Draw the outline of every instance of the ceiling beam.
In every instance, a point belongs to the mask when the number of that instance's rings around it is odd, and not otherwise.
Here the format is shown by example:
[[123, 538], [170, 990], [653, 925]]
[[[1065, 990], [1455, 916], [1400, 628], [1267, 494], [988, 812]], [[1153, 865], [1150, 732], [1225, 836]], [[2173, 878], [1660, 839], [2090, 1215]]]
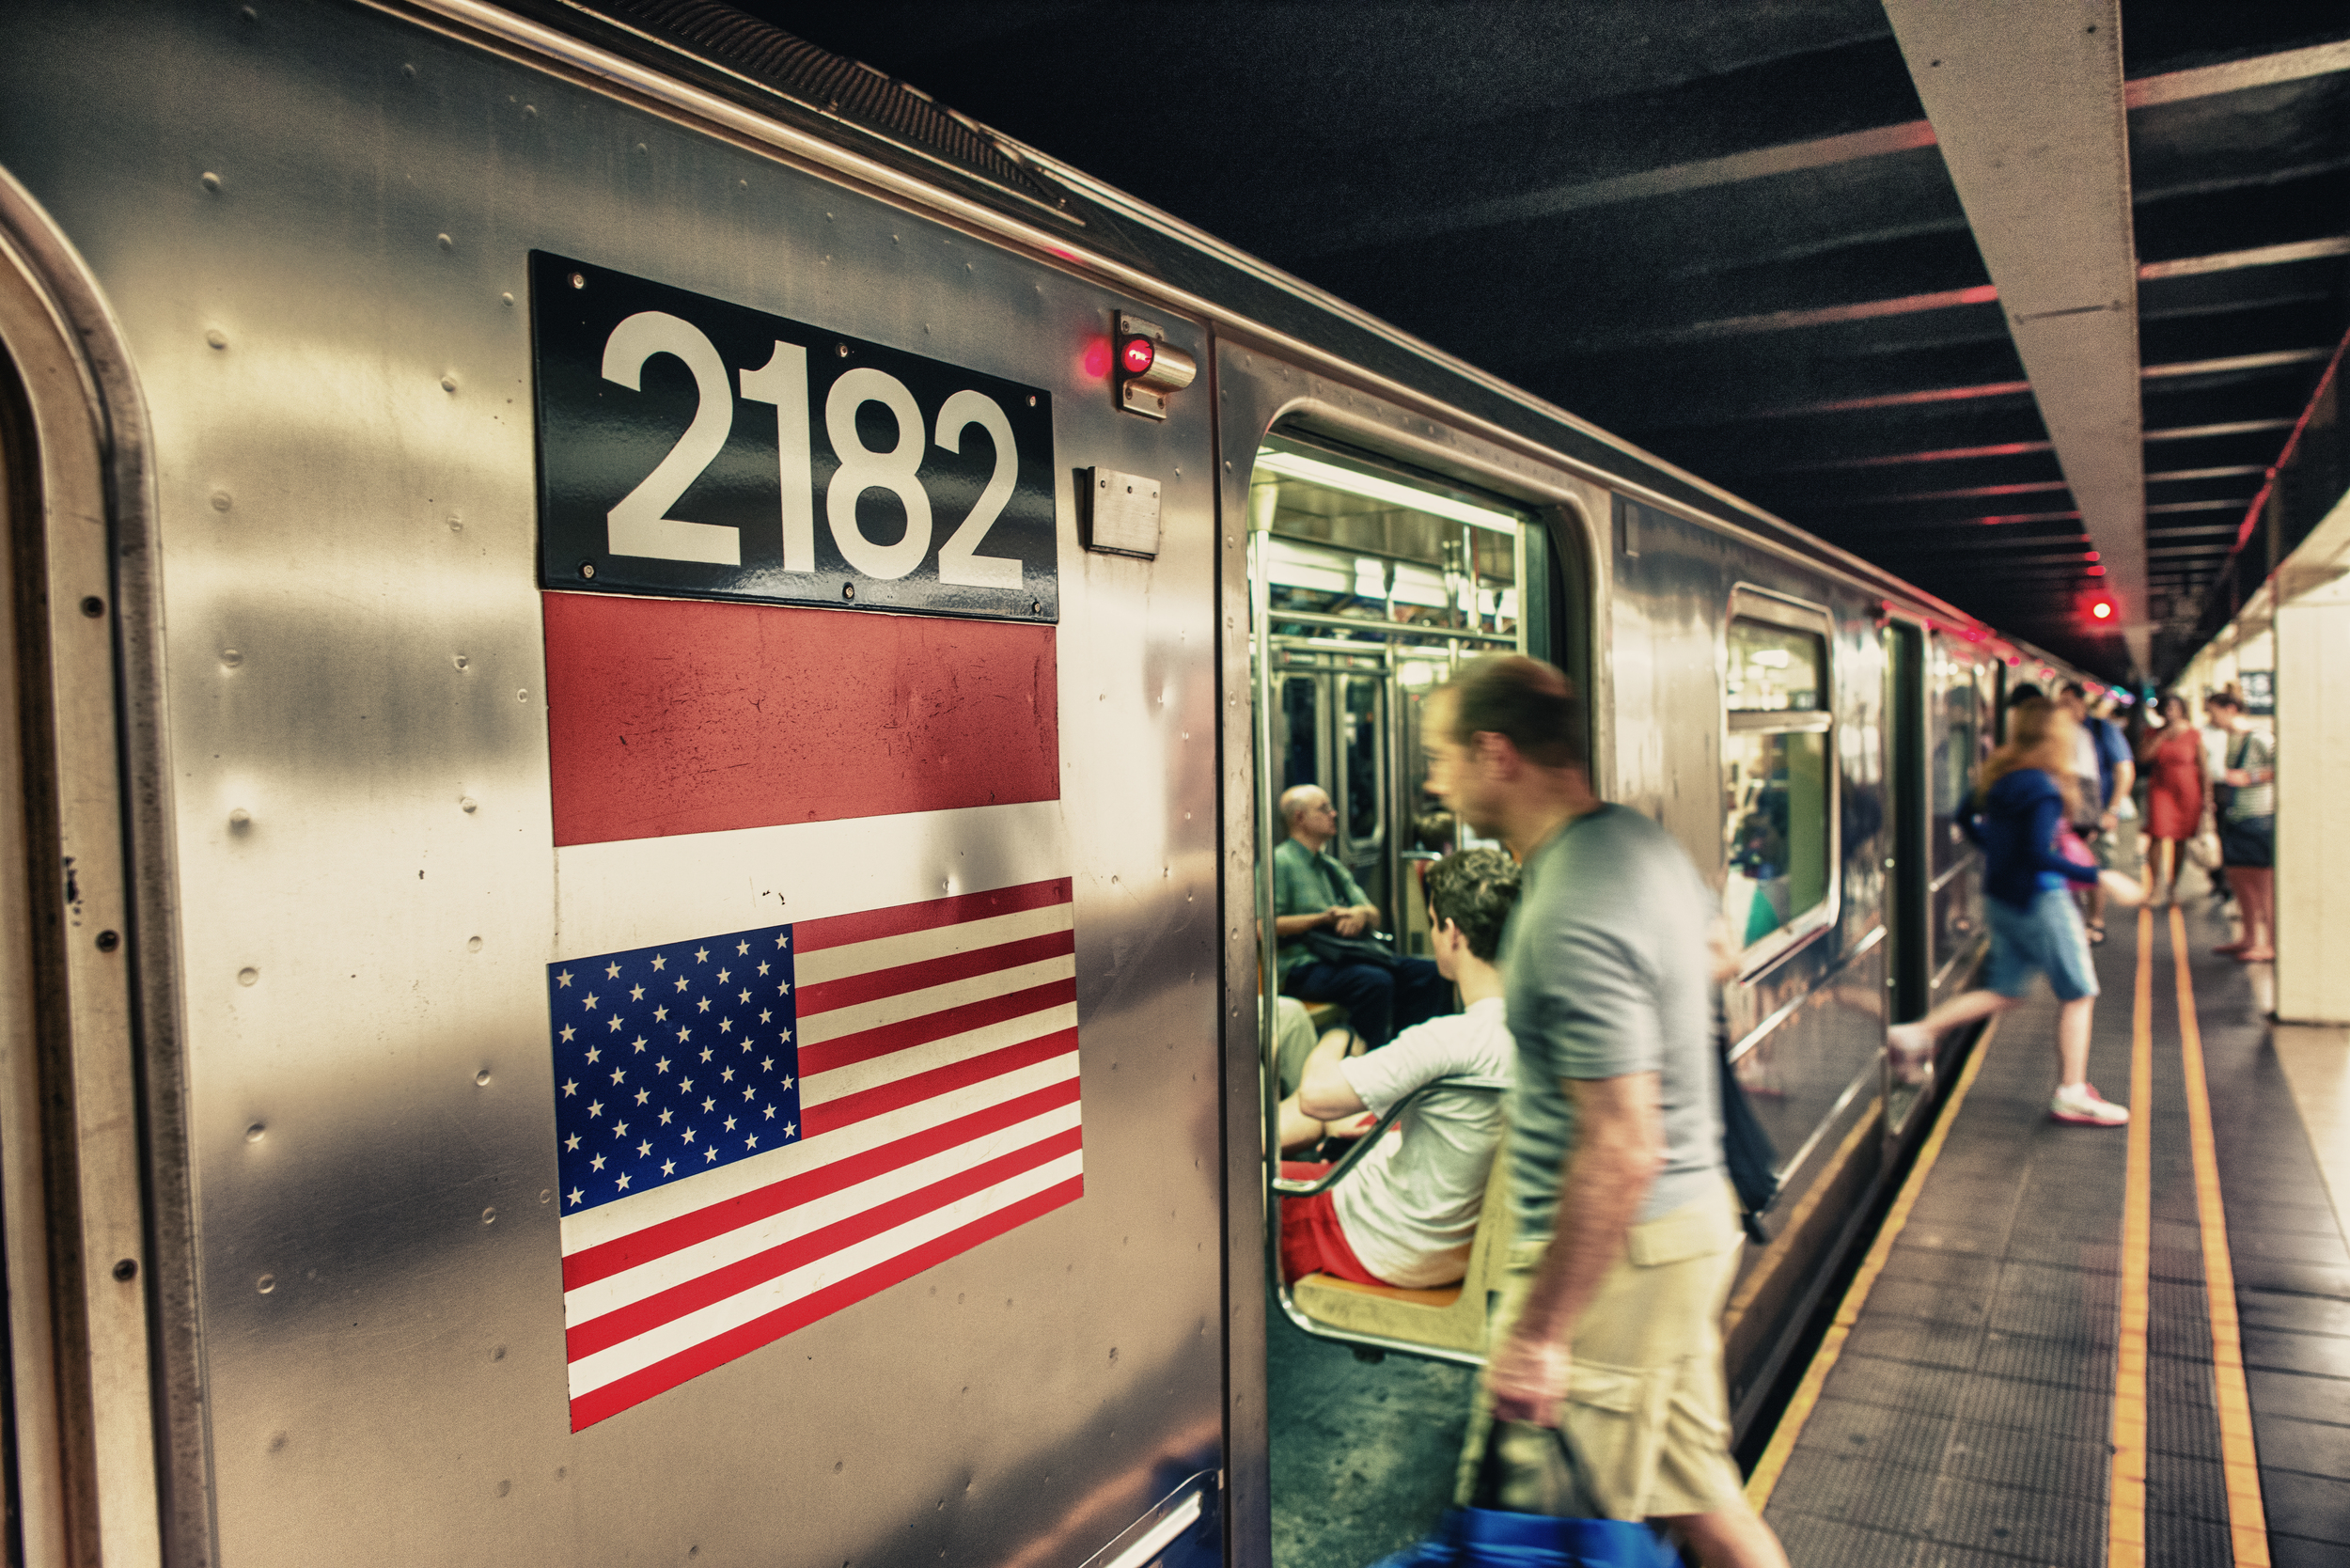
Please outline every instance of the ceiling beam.
[[[1550, 217], [1622, 202], [1647, 199], [1919, 149], [1937, 145], [1930, 102], [1929, 118], [1758, 149], [1592, 180], [1566, 182], [1415, 214], [1384, 213], [1352, 227], [1331, 229], [1321, 241], [1294, 248], [1293, 256], [1303, 258], [1384, 246], [1402, 241]], [[2350, 71], [2350, 41], [2339, 41], [2208, 67], [2136, 79], [2123, 85], [2127, 109], [2176, 102]]]
[[[2029, 379], [1915, 389], [1865, 396], [1747, 409], [1734, 416], [1735, 420], [1798, 417], [2019, 397], [2033, 390]], [[2253, 372], [2322, 362], [2331, 356], [2332, 347], [2311, 347], [2148, 366], [2133, 370], [2143, 381], [2162, 382], [2205, 375]], [[2241, 433], [2256, 429], [2288, 429], [2294, 420], [2241, 421], [2169, 432], [2145, 432], [2143, 439], [2181, 439], [2209, 434]]]
[[2128, 108], [2135, 109], [2252, 89], [2350, 70], [2350, 41], [2337, 41], [2129, 81], [2125, 89]]
[[2152, 624], [2146, 618], [2145, 496], [2134, 239], [2118, 0], [2046, 0], [2029, 7], [1985, 6], [1962, 0], [1887, 0], [1886, 9], [1993, 282], [2067, 483], [2123, 610], [2125, 639], [2138, 666], [2147, 665]]
[[[1815, 328], [1995, 304], [1998, 295], [1995, 285], [1987, 284], [1888, 298], [1806, 308], [1792, 308], [1662, 328], [1589, 340], [1594, 350], [1715, 341], [1734, 337]], [[2206, 275], [2259, 267], [2350, 256], [2350, 234], [2139, 264], [2138, 274], [2140, 282]]]

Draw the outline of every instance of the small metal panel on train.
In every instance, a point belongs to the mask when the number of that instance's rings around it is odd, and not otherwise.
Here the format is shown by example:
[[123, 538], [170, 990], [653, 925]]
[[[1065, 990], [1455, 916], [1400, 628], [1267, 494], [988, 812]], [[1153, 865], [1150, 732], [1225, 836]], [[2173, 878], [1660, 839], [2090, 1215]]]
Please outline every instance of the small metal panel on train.
[[547, 588], [730, 599], [1052, 621], [1059, 615], [1050, 393], [550, 253], [530, 256], [543, 583]]

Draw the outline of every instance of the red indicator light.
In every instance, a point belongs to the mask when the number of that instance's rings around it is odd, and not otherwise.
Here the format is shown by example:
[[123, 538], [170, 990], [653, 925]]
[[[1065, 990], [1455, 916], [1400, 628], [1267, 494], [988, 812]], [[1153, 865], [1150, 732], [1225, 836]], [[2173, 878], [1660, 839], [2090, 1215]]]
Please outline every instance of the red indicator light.
[[2092, 550], [2086, 553], [2085, 558], [2091, 562], [2095, 562], [2101, 559], [2100, 552]]
[[2093, 618], [2103, 620], [2110, 619], [2113, 614], [2113, 607], [2109, 601], [2101, 600], [2092, 604], [2091, 612]]
[[1084, 372], [1088, 377], [1098, 380], [1106, 376], [1110, 372], [1112, 359], [1110, 344], [1106, 338], [1098, 337], [1089, 340], [1086, 347], [1082, 362]]
[[2086, 574], [2092, 577], [2104, 576], [2107, 570], [2100, 565], [2091, 565], [2085, 569]]
[[1138, 376], [1148, 372], [1155, 362], [1156, 351], [1152, 341], [1144, 337], [1131, 337], [1126, 340], [1120, 349], [1120, 362], [1123, 371], [1130, 376]]

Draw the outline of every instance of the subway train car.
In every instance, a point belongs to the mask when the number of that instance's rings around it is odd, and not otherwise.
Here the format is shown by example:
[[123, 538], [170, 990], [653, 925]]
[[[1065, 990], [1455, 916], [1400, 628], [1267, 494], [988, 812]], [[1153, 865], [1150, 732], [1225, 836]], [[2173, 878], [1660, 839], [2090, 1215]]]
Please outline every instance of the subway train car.
[[1965, 980], [1980, 943], [1974, 862], [1951, 821], [2011, 671], [2060, 667], [1897, 580], [880, 75], [700, 0], [95, 0], [0, 13], [0, 406], [8, 721], [24, 740], [0, 776], [0, 1256], [6, 1278], [8, 1554], [35, 1563], [1265, 1563], [1270, 1554], [1266, 1336], [1303, 1328], [1362, 1347], [1474, 1360], [1480, 1296], [1355, 1303], [1269, 1277], [1267, 882], [1278, 790], [1310, 779], [1338, 797], [1349, 855], [1409, 944], [1421, 846], [1417, 705], [1465, 656], [1518, 648], [1562, 664], [1590, 693], [1596, 782], [1669, 826], [1719, 890], [1744, 952], [1726, 1001], [1738, 1076], [1776, 1142], [1782, 1182], [1732, 1303], [1731, 1377], [1747, 1421], [1925, 1103], [1886, 1072], [1883, 1027]]

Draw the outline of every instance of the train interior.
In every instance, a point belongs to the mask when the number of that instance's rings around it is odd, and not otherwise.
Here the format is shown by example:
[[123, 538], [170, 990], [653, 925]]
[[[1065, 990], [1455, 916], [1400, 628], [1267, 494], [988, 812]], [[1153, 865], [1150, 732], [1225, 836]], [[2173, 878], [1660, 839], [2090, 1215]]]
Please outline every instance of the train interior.
[[[1522, 594], [1530, 551], [1543, 548], [1531, 514], [1508, 503], [1341, 447], [1276, 431], [1260, 449], [1250, 490], [1250, 582], [1260, 763], [1261, 907], [1272, 908], [1270, 848], [1285, 834], [1279, 798], [1295, 785], [1320, 785], [1337, 808], [1337, 835], [1328, 846], [1377, 906], [1399, 953], [1424, 957], [1431, 949], [1422, 873], [1448, 850], [1479, 841], [1427, 796], [1419, 719], [1425, 697], [1468, 657], [1530, 649]], [[1363, 1137], [1317, 1183], [1281, 1179], [1277, 1101], [1296, 1089], [1294, 1058], [1284, 1060], [1274, 996], [1279, 959], [1267, 917], [1263, 953], [1267, 1182], [1268, 1358], [1276, 1558], [1287, 1564], [1367, 1561], [1417, 1530], [1447, 1497], [1484, 1328], [1487, 1291], [1506, 1250], [1507, 1223], [1497, 1163], [1464, 1281], [1426, 1291], [1367, 1286], [1315, 1274], [1284, 1284], [1279, 1262], [1280, 1197], [1340, 1182], [1381, 1134]], [[1342, 1009], [1308, 1002], [1315, 1033], [1344, 1021]]]

